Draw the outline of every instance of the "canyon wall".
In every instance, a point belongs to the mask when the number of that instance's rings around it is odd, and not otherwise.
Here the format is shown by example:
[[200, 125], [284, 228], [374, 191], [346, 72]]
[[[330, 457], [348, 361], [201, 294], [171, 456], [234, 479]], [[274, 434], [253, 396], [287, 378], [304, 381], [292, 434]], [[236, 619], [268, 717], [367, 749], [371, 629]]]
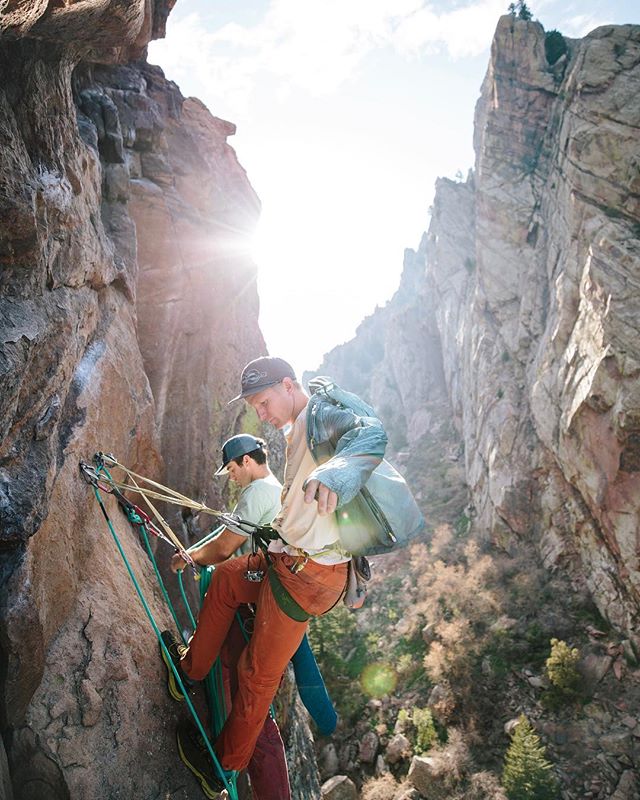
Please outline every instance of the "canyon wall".
[[[215, 507], [226, 500], [224, 485], [211, 479], [223, 439], [247, 426], [242, 403], [226, 406], [236, 391], [242, 365], [266, 349], [257, 321], [256, 271], [247, 249], [261, 206], [227, 139], [235, 126], [213, 117], [199, 101], [182, 97], [177, 87], [143, 59], [147, 41], [162, 34], [172, 1], [88, 2], [77, 4], [5, 2], [0, 10], [0, 426], [0, 674], [2, 684], [0, 770], [3, 799], [197, 797], [200, 788], [178, 759], [173, 734], [178, 713], [167, 696], [157, 643], [89, 486], [81, 480], [78, 464], [100, 450], [114, 453], [121, 462]], [[160, 628], [171, 625], [143, 548], [110, 498], [106, 506]], [[189, 533], [179, 508], [166, 509], [175, 531]], [[162, 544], [157, 551], [162, 562], [172, 554]], [[294, 737], [300, 722], [287, 721]]]
[[[640, 110], [640, 27], [602, 26], [580, 41], [546, 33], [540, 24], [505, 16], [499, 20], [475, 118], [476, 165], [466, 182], [438, 180], [429, 229], [417, 252], [408, 252], [399, 294], [361, 326], [355, 340], [329, 353], [320, 369], [373, 401], [392, 429], [400, 416], [409, 451], [420, 449], [421, 421], [434, 433], [453, 419], [464, 450], [464, 473], [472, 501], [464, 513], [479, 531], [506, 549], [519, 537], [535, 542], [547, 567], [567, 571], [578, 586], [589, 591], [603, 615], [638, 647], [640, 600], [640, 343], [637, 320], [640, 307]], [[359, 375], [361, 349], [368, 342], [376, 343], [376, 358]], [[443, 416], [424, 416], [418, 397], [441, 404]], [[417, 357], [417, 366], [407, 364], [407, 352]], [[422, 477], [408, 468], [412, 483]]]

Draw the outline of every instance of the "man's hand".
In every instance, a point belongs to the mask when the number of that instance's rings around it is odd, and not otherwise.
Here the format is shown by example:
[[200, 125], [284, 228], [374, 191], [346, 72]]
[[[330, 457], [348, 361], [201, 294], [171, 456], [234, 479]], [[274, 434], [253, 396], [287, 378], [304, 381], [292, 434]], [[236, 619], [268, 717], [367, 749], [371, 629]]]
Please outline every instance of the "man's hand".
[[187, 563], [182, 556], [181, 553], [178, 552], [173, 555], [170, 563], [170, 567], [172, 572], [176, 573], [183, 570], [187, 565]]
[[318, 513], [322, 516], [331, 514], [335, 512], [338, 501], [338, 497], [336, 493], [332, 491], [325, 485], [314, 479], [309, 481], [306, 486], [304, 499], [306, 503], [310, 504], [317, 499], [318, 507]]

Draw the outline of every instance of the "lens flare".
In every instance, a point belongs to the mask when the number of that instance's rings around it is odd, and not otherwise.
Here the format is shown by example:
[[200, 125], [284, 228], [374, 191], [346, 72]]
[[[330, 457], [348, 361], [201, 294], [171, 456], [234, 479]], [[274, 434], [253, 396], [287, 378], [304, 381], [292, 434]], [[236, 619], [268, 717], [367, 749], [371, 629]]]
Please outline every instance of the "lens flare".
[[362, 688], [365, 694], [375, 698], [381, 697], [394, 691], [397, 683], [397, 676], [395, 671], [392, 666], [387, 663], [381, 662], [376, 662], [367, 666], [362, 672], [360, 680]]

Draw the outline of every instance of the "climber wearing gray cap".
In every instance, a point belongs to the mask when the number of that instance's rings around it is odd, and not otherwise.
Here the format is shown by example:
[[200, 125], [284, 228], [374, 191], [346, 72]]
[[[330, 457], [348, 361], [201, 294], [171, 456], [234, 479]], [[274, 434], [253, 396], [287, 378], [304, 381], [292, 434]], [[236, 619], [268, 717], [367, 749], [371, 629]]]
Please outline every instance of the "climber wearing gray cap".
[[[222, 448], [222, 463], [215, 473], [216, 476], [226, 475], [241, 488], [241, 493], [233, 513], [242, 519], [261, 524], [269, 524], [279, 511], [282, 486], [270, 471], [267, 461], [266, 442], [250, 434], [239, 434], [225, 441]], [[239, 549], [247, 549], [249, 537], [225, 528], [221, 533], [200, 547], [190, 548], [189, 552], [196, 563], [202, 565], [215, 564], [229, 557]], [[172, 558], [171, 567], [175, 571], [185, 568], [185, 562], [177, 552]]]
[[280, 357], [264, 356], [253, 360], [244, 367], [241, 376], [241, 392], [230, 400], [228, 404], [260, 392], [267, 388], [280, 383], [286, 378], [296, 381], [296, 375], [290, 364]]

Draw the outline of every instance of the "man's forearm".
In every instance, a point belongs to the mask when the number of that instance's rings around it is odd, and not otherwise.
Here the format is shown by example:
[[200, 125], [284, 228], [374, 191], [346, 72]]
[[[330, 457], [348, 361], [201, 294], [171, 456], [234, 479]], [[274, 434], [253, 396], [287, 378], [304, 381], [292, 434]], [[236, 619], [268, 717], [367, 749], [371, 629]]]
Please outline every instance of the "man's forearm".
[[203, 545], [190, 548], [188, 551], [197, 565], [203, 566], [215, 565], [229, 558], [247, 539], [225, 528], [220, 534]]

